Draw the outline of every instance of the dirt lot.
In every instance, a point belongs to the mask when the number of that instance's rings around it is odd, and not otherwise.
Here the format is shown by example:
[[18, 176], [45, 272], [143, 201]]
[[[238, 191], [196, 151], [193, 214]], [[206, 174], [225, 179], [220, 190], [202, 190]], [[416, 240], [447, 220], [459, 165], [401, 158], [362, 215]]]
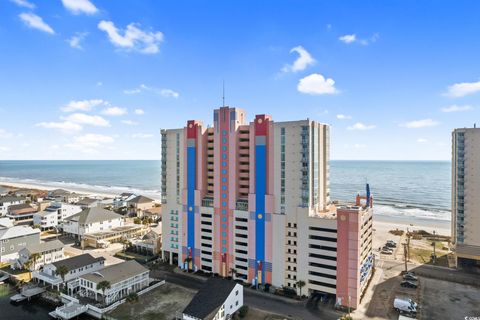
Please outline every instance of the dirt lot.
[[139, 297], [139, 301], [135, 303], [124, 303], [108, 315], [119, 320], [135, 319], [136, 320], [167, 320], [174, 319], [176, 312], [181, 312], [188, 304], [195, 294], [195, 291], [179, 286], [170, 283], [166, 283], [158, 288], [146, 294]]
[[423, 278], [421, 281], [421, 294], [419, 319], [454, 320], [462, 320], [468, 317], [472, 318], [477, 317], [480, 319], [480, 288], [471, 286], [433, 279]]

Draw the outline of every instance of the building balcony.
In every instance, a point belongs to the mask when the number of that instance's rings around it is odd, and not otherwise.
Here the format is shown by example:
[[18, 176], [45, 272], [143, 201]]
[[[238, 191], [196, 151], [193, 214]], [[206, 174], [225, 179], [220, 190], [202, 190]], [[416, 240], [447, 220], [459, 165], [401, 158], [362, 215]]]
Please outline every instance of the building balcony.
[[202, 199], [202, 206], [205, 207], [212, 207], [212, 209], [214, 205], [214, 201], [213, 198], [208, 198], [206, 197]]
[[247, 211], [248, 211], [248, 200], [240, 199], [241, 200], [237, 200], [236, 205], [236, 210]]

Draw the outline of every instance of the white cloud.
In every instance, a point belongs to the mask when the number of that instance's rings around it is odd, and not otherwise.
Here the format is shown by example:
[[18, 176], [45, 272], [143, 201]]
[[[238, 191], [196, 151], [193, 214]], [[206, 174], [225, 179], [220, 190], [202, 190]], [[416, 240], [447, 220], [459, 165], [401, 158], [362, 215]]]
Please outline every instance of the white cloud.
[[105, 146], [111, 144], [115, 141], [113, 137], [108, 135], [96, 134], [89, 133], [81, 136], [74, 137], [73, 142], [65, 145], [66, 147], [83, 152], [88, 153], [92, 153], [96, 152], [98, 148], [107, 147]]
[[64, 133], [68, 133], [68, 134], [77, 132], [82, 130], [82, 126], [76, 123], [74, 123], [69, 121], [66, 121], [62, 122], [43, 122], [36, 124], [36, 126], [49, 129], [55, 129], [60, 131]]
[[462, 97], [468, 95], [473, 94], [480, 91], [480, 81], [476, 82], [469, 82], [457, 83], [452, 85], [448, 87], [447, 92], [445, 95], [452, 97]]
[[126, 108], [114, 107], [110, 107], [105, 109], [102, 111], [102, 114], [110, 116], [119, 116], [123, 115], [127, 113], [127, 109]]
[[352, 43], [356, 41], [356, 35], [354, 34], [349, 34], [351, 35], [346, 35], [339, 37], [339, 40], [347, 44], [348, 44]]
[[431, 119], [423, 119], [421, 120], [417, 120], [404, 123], [399, 126], [409, 128], [415, 129], [420, 128], [436, 126], [440, 123], [436, 121]]
[[8, 139], [13, 137], [14, 136], [13, 133], [9, 132], [8, 131], [4, 129], [0, 129], [0, 139]]
[[98, 87], [103, 86], [103, 82], [99, 81], [96, 83], [97, 88]]
[[83, 49], [81, 42], [84, 40], [88, 33], [80, 33], [78, 32], [69, 39], [66, 41], [69, 43], [70, 47], [77, 49]]
[[109, 104], [105, 101], [100, 99], [92, 99], [90, 100], [85, 100], [77, 101], [73, 100], [68, 103], [68, 104], [61, 108], [62, 111], [67, 112], [78, 111], [76, 110], [83, 111], [89, 111], [94, 107], [101, 105], [104, 105]]
[[446, 113], [455, 112], [461, 112], [473, 110], [473, 107], [469, 105], [460, 106], [458, 105], [450, 105], [452, 106], [445, 107], [441, 109], [441, 111]]
[[337, 114], [336, 117], [336, 118], [340, 120], [344, 120], [351, 119], [352, 117], [348, 115], [341, 114]]
[[5, 152], [7, 152], [11, 150], [11, 148], [7, 147], [0, 146], [0, 151]]
[[146, 54], [154, 54], [158, 53], [160, 44], [163, 40], [163, 33], [158, 31], [150, 32], [152, 31], [144, 31], [140, 29], [138, 24], [130, 23], [127, 27], [125, 31], [119, 30], [112, 21], [108, 21], [102, 20], [98, 25], [99, 29], [106, 32], [110, 41], [114, 46], [130, 51], [137, 51]]
[[32, 3], [27, 1], [28, 0], [9, 0], [12, 2], [21, 7], [27, 8], [30, 9], [34, 9], [36, 7], [35, 4]]
[[51, 34], [55, 34], [54, 30], [46, 23], [45, 23], [41, 17], [35, 14], [31, 13], [21, 13], [19, 16], [22, 21], [29, 27], [32, 28]]
[[363, 131], [367, 130], [371, 130], [377, 127], [374, 125], [367, 125], [360, 122], [358, 122], [353, 125], [346, 128], [349, 130], [359, 130]]
[[325, 79], [323, 75], [316, 73], [314, 73], [303, 78], [299, 80], [297, 88], [300, 92], [313, 95], [332, 94], [338, 93], [338, 91], [335, 87], [335, 81], [330, 78]]
[[109, 127], [110, 123], [102, 117], [97, 115], [90, 115], [79, 113], [74, 113], [65, 118], [64, 120], [75, 123], [96, 126], [105, 127]]
[[134, 112], [136, 115], [143, 115], [145, 113], [143, 109], [135, 109]]
[[123, 90], [124, 94], [137, 94], [146, 91], [155, 93], [161, 95], [165, 97], [169, 97], [178, 98], [180, 94], [174, 90], [165, 88], [159, 89], [145, 85], [146, 84], [141, 84], [139, 87], [132, 89]]
[[376, 42], [379, 38], [379, 34], [378, 33], [374, 33], [370, 38], [366, 39], [361, 39], [356, 36], [356, 34], [350, 34], [344, 35], [340, 37], [339, 38], [340, 41], [346, 44], [350, 44], [355, 42], [364, 45], [368, 45], [368, 44]]
[[161, 89], [160, 92], [161, 95], [165, 97], [170, 97], [177, 98], [179, 97], [179, 93], [173, 90], [169, 89]]
[[419, 143], [424, 143], [428, 142], [428, 140], [424, 138], [418, 138], [417, 141]]
[[287, 65], [282, 68], [283, 73], [284, 72], [297, 72], [306, 69], [306, 67], [315, 63], [315, 60], [302, 46], [298, 46], [291, 49], [290, 52], [291, 53], [295, 52], [299, 55], [292, 65]]
[[365, 146], [367, 145], [363, 144], [356, 143], [355, 145], [354, 143], [354, 148], [359, 149], [363, 149], [367, 147]]
[[84, 13], [90, 15], [94, 14], [98, 12], [98, 10], [94, 4], [91, 1], [87, 0], [62, 0], [64, 7], [72, 13], [75, 14], [79, 14]]
[[153, 134], [141, 133], [135, 133], [134, 135], [133, 133], [131, 137], [135, 139], [144, 139], [153, 138], [154, 136]]
[[52, 146], [51, 144], [50, 149], [55, 150], [61, 149], [60, 148], [60, 146], [56, 144], [53, 145]]
[[139, 124], [140, 123], [130, 120], [122, 120], [121, 122], [124, 124], [134, 126]]

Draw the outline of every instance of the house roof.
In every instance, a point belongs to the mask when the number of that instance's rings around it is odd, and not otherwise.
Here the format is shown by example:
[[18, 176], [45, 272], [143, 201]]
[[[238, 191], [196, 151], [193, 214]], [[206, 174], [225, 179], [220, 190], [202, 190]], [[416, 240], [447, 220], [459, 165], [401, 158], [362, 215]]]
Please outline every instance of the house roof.
[[57, 189], [49, 191], [49, 194], [56, 196], [61, 196], [70, 194], [70, 192], [66, 190], [62, 189]]
[[27, 199], [24, 197], [8, 196], [1, 196], [0, 199], [0, 203], [10, 202], [19, 201], [24, 201]]
[[149, 203], [154, 202], [154, 200], [150, 198], [141, 195], [134, 198], [127, 202], [130, 203], [138, 204], [141, 203]]
[[13, 222], [14, 220], [4, 217], [6, 218], [0, 218], [0, 228], [8, 228], [13, 226]]
[[77, 202], [76, 204], [79, 205], [90, 205], [94, 203], [99, 201], [99, 200], [91, 198], [83, 198], [83, 199]]
[[13, 226], [13, 227], [2, 229], [0, 229], [0, 239], [10, 239], [12, 238], [24, 236], [32, 234], [40, 234], [40, 230], [39, 229], [35, 229], [31, 227], [27, 226]]
[[9, 206], [8, 209], [9, 211], [22, 210], [27, 209], [31, 209], [33, 211], [37, 211], [29, 204], [25, 203], [23, 204], [18, 204]]
[[184, 310], [183, 313], [190, 316], [200, 319], [207, 319], [206, 317], [210, 315], [224, 303], [236, 285], [235, 282], [219, 278], [209, 278], [203, 287], [196, 294]]
[[85, 275], [80, 277], [87, 280], [98, 284], [98, 283], [102, 281], [108, 281], [112, 285], [116, 283], [120, 282], [124, 280], [149, 271], [149, 270], [134, 260], [130, 260], [124, 262], [106, 267], [98, 271]]
[[41, 243], [31, 245], [26, 248], [31, 254], [36, 253], [40, 253], [48, 251], [57, 250], [59, 250], [64, 247], [64, 244], [59, 240], [52, 240], [54, 241], [49, 241]]
[[121, 193], [120, 196], [123, 197], [129, 197], [133, 195], [134, 195], [134, 193], [124, 192], [125, 193]]
[[102, 257], [99, 257], [96, 258], [91, 255], [87, 253], [88, 254], [84, 254], [65, 259], [59, 261], [53, 262], [53, 265], [57, 268], [61, 266], [66, 266], [69, 271], [72, 270], [95, 263], [96, 262], [103, 261], [106, 259]]
[[99, 222], [116, 219], [122, 218], [122, 215], [117, 214], [112, 211], [97, 207], [87, 208], [78, 213], [71, 216], [64, 220], [77, 222], [81, 224], [86, 224]]

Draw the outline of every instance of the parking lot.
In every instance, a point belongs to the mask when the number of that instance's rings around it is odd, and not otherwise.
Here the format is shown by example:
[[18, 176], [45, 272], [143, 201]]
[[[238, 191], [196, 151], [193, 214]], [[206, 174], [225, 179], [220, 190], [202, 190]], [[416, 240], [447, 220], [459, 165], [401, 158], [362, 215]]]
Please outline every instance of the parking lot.
[[468, 317], [480, 319], [480, 288], [467, 285], [449, 282], [436, 279], [421, 278], [420, 299], [421, 306], [418, 319], [457, 320], [462, 320]]

